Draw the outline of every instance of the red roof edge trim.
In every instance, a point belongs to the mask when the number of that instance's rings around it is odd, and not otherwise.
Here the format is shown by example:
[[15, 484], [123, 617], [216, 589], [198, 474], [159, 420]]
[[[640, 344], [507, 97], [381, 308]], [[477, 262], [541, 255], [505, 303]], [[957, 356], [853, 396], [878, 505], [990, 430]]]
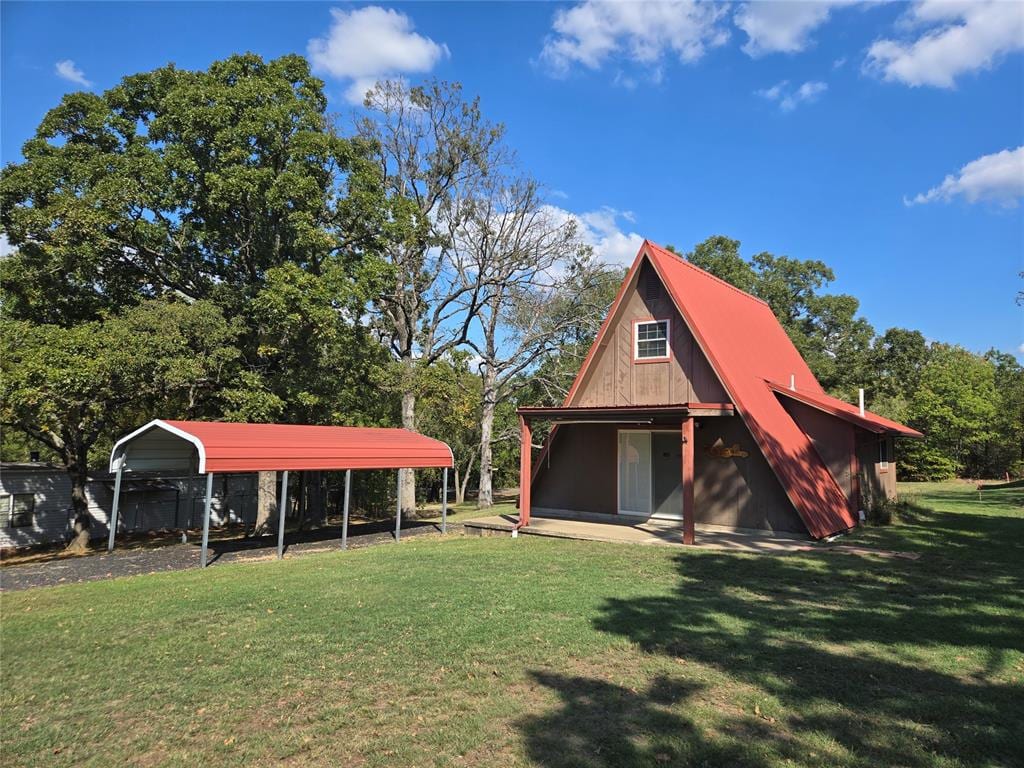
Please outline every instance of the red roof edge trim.
[[923, 433], [909, 427], [866, 410], [862, 417], [857, 407], [842, 400], [830, 396], [793, 390], [776, 382], [766, 380], [767, 384], [774, 392], [854, 424], [871, 432], [911, 438], [924, 438]]

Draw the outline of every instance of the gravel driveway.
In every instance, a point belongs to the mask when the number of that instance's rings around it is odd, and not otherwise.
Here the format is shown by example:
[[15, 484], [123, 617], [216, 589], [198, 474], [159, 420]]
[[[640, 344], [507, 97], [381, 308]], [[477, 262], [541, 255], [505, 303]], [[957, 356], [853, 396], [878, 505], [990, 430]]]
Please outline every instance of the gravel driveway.
[[[200, 539], [183, 544], [115, 550], [115, 552], [6, 565], [0, 568], [0, 591], [10, 591], [166, 571], [175, 571], [200, 566]], [[209, 542], [209, 563], [214, 567], [222, 563], [262, 560], [276, 558], [276, 537], [269, 536], [256, 539], [233, 539]], [[341, 529], [337, 526], [329, 526], [315, 531], [286, 533], [285, 557], [340, 549]], [[350, 549], [394, 542], [393, 521], [350, 525], [348, 542]], [[402, 538], [440, 532], [440, 525], [432, 522], [403, 522]], [[461, 533], [461, 525], [449, 523], [448, 534]], [[97, 540], [93, 546], [106, 546]]]

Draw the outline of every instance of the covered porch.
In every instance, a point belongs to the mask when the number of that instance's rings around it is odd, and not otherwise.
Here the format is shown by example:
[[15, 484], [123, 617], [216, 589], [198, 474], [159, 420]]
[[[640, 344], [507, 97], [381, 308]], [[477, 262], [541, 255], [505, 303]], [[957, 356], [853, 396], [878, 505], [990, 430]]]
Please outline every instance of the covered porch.
[[[620, 524], [635, 527], [646, 519], [654, 532], [639, 530], [638, 536], [652, 535], [673, 538], [689, 545], [694, 544], [696, 535], [695, 478], [695, 432], [699, 419], [735, 416], [732, 403], [687, 403], [678, 405], [557, 407], [524, 407], [517, 410], [520, 419], [521, 447], [519, 514], [514, 530], [527, 529], [534, 523], [534, 484], [541, 469], [550, 468], [552, 453], [558, 449], [559, 431], [574, 426], [595, 425], [616, 431], [618, 443], [615, 471], [614, 514], [603, 515], [611, 525]], [[544, 517], [575, 517], [580, 524], [586, 524], [587, 503], [565, 503], [569, 509], [552, 509], [550, 502], [541, 506]], [[533, 429], [537, 422], [548, 422], [553, 425], [535, 464], [533, 460]], [[594, 467], [584, 465], [570, 480], [572, 487], [578, 488], [581, 498], [586, 496], [587, 475]], [[607, 481], [606, 472], [601, 470], [601, 481]], [[602, 470], [608, 469], [606, 461], [602, 460]], [[607, 452], [607, 446], [593, 449]]]

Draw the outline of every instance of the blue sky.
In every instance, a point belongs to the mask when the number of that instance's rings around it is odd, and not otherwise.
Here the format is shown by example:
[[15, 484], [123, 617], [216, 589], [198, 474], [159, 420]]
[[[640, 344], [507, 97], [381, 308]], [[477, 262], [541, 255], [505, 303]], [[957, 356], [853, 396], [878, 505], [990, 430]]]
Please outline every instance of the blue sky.
[[864, 315], [881, 331], [893, 325], [921, 329], [926, 336], [982, 351], [993, 346], [1024, 358], [1024, 310], [1014, 305], [1024, 255], [1024, 5], [1010, 2], [940, 3], [929, 0], [912, 4], [837, 2], [712, 5], [685, 1], [653, 4], [443, 3], [348, 4], [342, 3], [2, 3], [1, 159], [12, 163], [48, 108], [70, 90], [110, 88], [124, 75], [171, 63], [197, 69], [234, 52], [254, 51], [268, 58], [294, 52], [311, 55], [336, 111], [347, 115], [362, 85], [382, 76], [458, 79], [492, 119], [503, 122], [523, 166], [549, 187], [551, 202], [578, 217], [598, 251], [609, 261], [629, 261], [641, 237], [687, 249], [713, 233], [741, 239], [746, 256], [762, 251], [823, 260], [837, 271], [833, 289], [857, 295]]

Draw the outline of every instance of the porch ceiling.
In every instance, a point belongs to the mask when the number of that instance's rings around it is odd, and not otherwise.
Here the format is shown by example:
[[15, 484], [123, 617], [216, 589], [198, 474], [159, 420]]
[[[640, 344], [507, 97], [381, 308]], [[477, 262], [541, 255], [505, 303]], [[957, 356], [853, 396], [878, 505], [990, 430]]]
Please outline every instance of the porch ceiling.
[[516, 413], [527, 420], [535, 420], [561, 423], [586, 422], [631, 423], [650, 423], [658, 421], [684, 418], [688, 416], [731, 416], [736, 414], [732, 403], [685, 403], [670, 405], [607, 406], [565, 407], [520, 407]]

